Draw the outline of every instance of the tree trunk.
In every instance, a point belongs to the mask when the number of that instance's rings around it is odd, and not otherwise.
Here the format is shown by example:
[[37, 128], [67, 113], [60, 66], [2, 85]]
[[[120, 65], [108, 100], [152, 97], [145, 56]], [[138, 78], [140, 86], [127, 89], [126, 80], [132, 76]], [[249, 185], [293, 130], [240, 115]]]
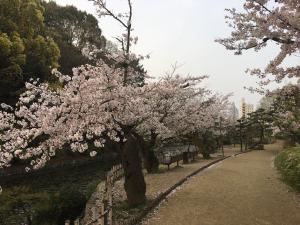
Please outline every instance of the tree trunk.
[[149, 173], [157, 173], [159, 170], [159, 161], [155, 154], [154, 150], [153, 150], [155, 145], [156, 135], [152, 135], [151, 138], [152, 139], [148, 142], [145, 141], [141, 136], [136, 133], [134, 133], [134, 135], [138, 142], [142, 153], [144, 165], [144, 167], [147, 171]]
[[188, 164], [189, 162], [189, 158], [188, 155], [189, 157], [189, 152], [183, 152], [183, 164]]
[[206, 149], [207, 147], [205, 145], [199, 144], [195, 146], [199, 147], [198, 148], [201, 155], [202, 153], [203, 158], [206, 159], [210, 159], [211, 157], [208, 149]]
[[127, 196], [128, 204], [131, 206], [136, 206], [145, 203], [146, 199], [146, 185], [143, 174], [142, 170], [141, 161], [139, 153], [139, 149], [136, 138], [128, 134], [126, 143], [124, 143], [122, 151], [122, 162], [124, 170], [125, 180], [124, 186]]
[[183, 162], [184, 164], [188, 164], [189, 162], [190, 148], [190, 143], [188, 146], [187, 152], [183, 152]]
[[202, 155], [204, 159], [210, 159], [211, 157], [208, 151], [207, 151], [202, 148], [200, 151], [200, 152]]
[[205, 149], [209, 147], [207, 146], [206, 146], [204, 142], [197, 137], [195, 137], [192, 139], [192, 143], [196, 146], [197, 146], [198, 149], [200, 153], [200, 155], [201, 153], [204, 159], [209, 159], [211, 158], [210, 154], [209, 149]]
[[264, 129], [265, 128], [261, 127], [260, 141], [260, 144], [263, 144], [264, 138]]
[[154, 152], [151, 148], [147, 148], [144, 157], [144, 165], [148, 173], [157, 173], [159, 170], [159, 161], [156, 156]]

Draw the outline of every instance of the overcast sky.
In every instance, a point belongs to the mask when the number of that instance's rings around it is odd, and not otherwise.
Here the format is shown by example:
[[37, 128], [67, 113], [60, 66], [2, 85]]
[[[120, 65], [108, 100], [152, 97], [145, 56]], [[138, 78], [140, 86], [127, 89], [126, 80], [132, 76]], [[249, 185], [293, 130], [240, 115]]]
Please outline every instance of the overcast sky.
[[[133, 0], [134, 14], [133, 23], [134, 29], [134, 35], [139, 37], [139, 41], [134, 50], [137, 54], [146, 54], [151, 53], [151, 58], [143, 62], [145, 67], [151, 76], [159, 76], [170, 69], [171, 65], [177, 62], [183, 66], [180, 69], [180, 73], [198, 75], [210, 75], [209, 80], [204, 84], [208, 87], [218, 92], [225, 94], [232, 92], [234, 93], [232, 100], [239, 106], [240, 99], [244, 97], [251, 103], [256, 104], [262, 96], [256, 94], [252, 94], [245, 90], [243, 86], [256, 86], [256, 78], [249, 76], [244, 73], [247, 68], [259, 67], [264, 68], [272, 57], [274, 57], [278, 50], [275, 46], [266, 49], [258, 53], [251, 51], [245, 53], [241, 56], [235, 56], [232, 52], [228, 51], [222, 46], [214, 41], [216, 38], [229, 36], [231, 30], [226, 26], [224, 18], [225, 14], [224, 8], [241, 8], [243, 1], [231, 0]], [[111, 40], [123, 32], [122, 28], [114, 20], [107, 18], [100, 18], [99, 21], [100, 26], [106, 38]], [[90, 1], [86, 0], [55, 0], [59, 5], [73, 5], [80, 9], [96, 15], [96, 9]], [[126, 0], [107, 0], [108, 6], [118, 12], [124, 10], [126, 5]]]

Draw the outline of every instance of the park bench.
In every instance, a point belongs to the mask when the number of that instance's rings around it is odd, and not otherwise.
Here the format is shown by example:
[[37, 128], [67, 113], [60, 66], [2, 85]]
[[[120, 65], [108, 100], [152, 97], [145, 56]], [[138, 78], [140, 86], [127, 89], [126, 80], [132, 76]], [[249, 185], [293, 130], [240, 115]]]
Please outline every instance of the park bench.
[[161, 157], [160, 163], [164, 165], [167, 165], [169, 170], [171, 164], [176, 163], [178, 167], [179, 165], [179, 163], [182, 159], [184, 163], [188, 163], [193, 160], [195, 160], [196, 156], [198, 155], [198, 151], [195, 146], [188, 145], [190, 146], [179, 146], [173, 147], [166, 149], [165, 150], [162, 154], [162, 159]]
[[168, 171], [169, 169], [171, 164], [176, 162], [178, 167], [179, 165], [179, 161], [183, 160], [183, 153], [175, 154], [168, 153], [163, 155], [163, 159], [161, 163], [162, 164], [169, 166], [168, 167]]

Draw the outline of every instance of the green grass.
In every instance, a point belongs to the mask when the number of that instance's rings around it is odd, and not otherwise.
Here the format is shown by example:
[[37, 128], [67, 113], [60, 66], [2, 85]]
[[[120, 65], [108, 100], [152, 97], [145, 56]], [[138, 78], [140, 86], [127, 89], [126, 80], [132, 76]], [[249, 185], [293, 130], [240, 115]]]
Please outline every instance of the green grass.
[[299, 147], [297, 148], [291, 148], [284, 151], [279, 154], [278, 155], [275, 160], [275, 164], [277, 168], [280, 172], [282, 176], [283, 181], [284, 181], [291, 186], [297, 191], [300, 192], [300, 149]]

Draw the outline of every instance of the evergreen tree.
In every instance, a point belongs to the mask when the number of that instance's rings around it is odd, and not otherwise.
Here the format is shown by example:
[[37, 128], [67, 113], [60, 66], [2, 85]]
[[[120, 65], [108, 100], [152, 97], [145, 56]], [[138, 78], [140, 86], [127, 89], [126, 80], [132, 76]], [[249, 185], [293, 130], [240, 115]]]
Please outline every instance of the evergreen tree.
[[52, 69], [58, 67], [58, 60], [60, 56], [60, 52], [58, 47], [52, 38], [47, 37], [44, 32], [44, 9], [39, 0], [0, 0], [0, 77], [0, 102], [14, 103], [16, 96], [24, 86], [25, 82], [32, 78], [39, 78], [43, 81], [49, 79]]

